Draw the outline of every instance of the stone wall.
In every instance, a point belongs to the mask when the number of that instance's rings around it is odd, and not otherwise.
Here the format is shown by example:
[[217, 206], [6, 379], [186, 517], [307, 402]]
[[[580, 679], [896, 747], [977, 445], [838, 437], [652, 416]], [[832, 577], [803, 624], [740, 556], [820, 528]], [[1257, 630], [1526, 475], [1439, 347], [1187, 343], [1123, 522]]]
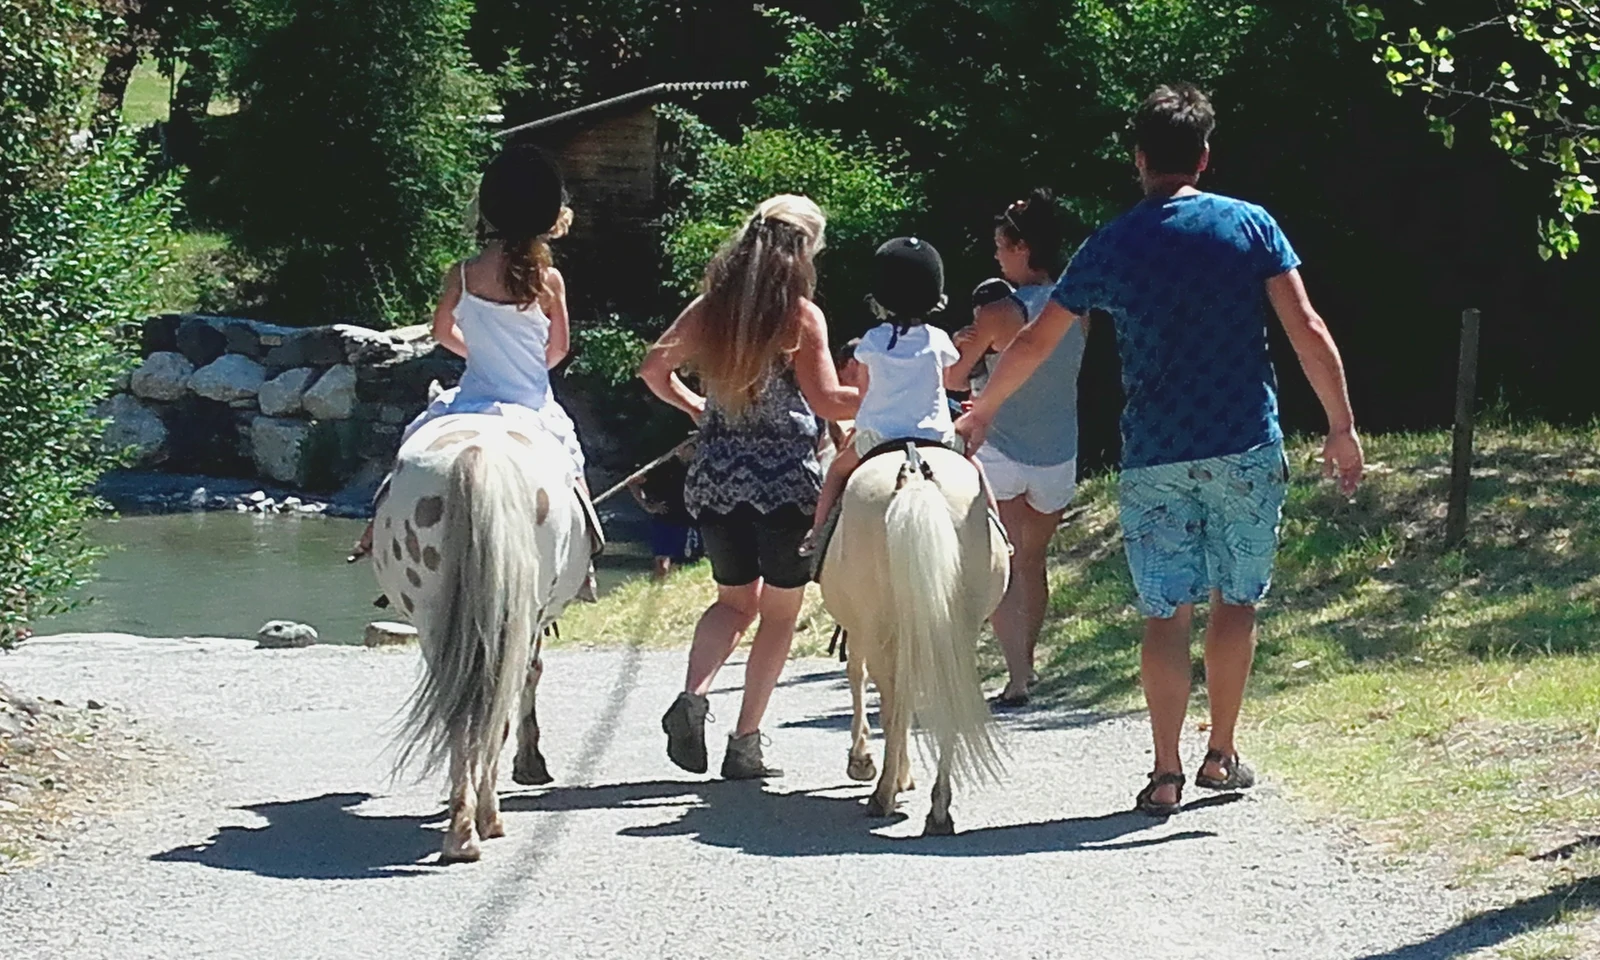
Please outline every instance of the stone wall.
[[162, 315], [147, 320], [142, 329], [141, 361], [100, 410], [110, 421], [107, 444], [135, 450], [139, 468], [223, 477], [247, 477], [308, 490], [335, 490], [355, 482], [369, 483], [387, 469], [397, 449], [402, 428], [427, 404], [429, 385], [453, 386], [460, 377], [464, 361], [436, 345], [425, 326], [384, 332], [348, 325], [296, 329], [241, 319], [195, 315]]

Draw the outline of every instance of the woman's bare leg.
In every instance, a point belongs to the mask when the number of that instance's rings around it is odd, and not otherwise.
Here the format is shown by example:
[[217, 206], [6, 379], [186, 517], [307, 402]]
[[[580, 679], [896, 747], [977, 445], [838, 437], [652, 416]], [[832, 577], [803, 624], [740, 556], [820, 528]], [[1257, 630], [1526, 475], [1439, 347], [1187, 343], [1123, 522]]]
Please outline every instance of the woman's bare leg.
[[1011, 578], [1006, 592], [991, 620], [1007, 663], [1009, 678], [1001, 695], [1010, 698], [1026, 697], [1033, 672], [1034, 649], [1045, 618], [1048, 602], [1046, 563], [1048, 546], [1064, 511], [1041, 513], [1030, 506], [1023, 496], [1000, 502], [998, 510], [1014, 549], [1011, 561]]
[[733, 735], [741, 737], [757, 731], [776, 685], [787, 662], [799, 613], [804, 599], [804, 588], [781, 589], [768, 586], [763, 588], [759, 602], [760, 622], [753, 640], [746, 666], [745, 683], [739, 720]]
[[718, 599], [704, 613], [697, 624], [688, 662], [685, 691], [702, 696], [707, 695], [717, 673], [738, 645], [746, 631], [759, 613], [763, 592], [761, 580], [739, 587], [718, 586]]

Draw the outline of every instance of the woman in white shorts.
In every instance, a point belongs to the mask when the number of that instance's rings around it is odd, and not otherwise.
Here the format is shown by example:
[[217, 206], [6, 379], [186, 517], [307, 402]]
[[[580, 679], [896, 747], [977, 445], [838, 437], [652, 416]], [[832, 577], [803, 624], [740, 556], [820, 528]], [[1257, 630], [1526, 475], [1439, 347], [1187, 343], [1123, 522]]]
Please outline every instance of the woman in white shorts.
[[[1014, 548], [1010, 586], [991, 620], [1008, 665], [1009, 680], [993, 704], [1007, 708], [1026, 705], [1034, 681], [1034, 653], [1048, 604], [1046, 557], [1049, 543], [1075, 493], [1077, 472], [1077, 432], [1076, 385], [1086, 343], [1087, 322], [1074, 325], [1036, 375], [1004, 404], [976, 455], [999, 502], [999, 514]], [[962, 389], [973, 367], [989, 349], [1003, 350], [1025, 323], [1035, 318], [1048, 302], [1062, 245], [1062, 233], [1050, 191], [1036, 190], [995, 219], [996, 258], [1006, 279], [1017, 287], [1011, 297], [980, 307], [974, 325], [955, 335], [962, 359], [946, 370], [946, 388]]]

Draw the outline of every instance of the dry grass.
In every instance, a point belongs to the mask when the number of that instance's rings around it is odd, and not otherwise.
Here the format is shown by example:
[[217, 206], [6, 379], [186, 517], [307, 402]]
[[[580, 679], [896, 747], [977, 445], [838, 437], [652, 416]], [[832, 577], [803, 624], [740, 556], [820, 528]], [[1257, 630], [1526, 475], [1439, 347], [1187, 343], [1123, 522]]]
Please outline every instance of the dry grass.
[[58, 850], [95, 819], [142, 797], [152, 786], [166, 755], [137, 736], [114, 710], [74, 707], [21, 695], [0, 684], [0, 873]]

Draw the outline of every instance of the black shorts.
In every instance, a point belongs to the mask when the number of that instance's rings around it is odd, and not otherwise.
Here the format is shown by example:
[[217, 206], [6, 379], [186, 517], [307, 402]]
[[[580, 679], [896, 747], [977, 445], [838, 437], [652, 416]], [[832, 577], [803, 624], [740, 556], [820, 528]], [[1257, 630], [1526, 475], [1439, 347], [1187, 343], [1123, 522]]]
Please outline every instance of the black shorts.
[[751, 506], [740, 506], [730, 513], [702, 512], [698, 519], [704, 550], [710, 561], [715, 582], [722, 586], [735, 587], [747, 585], [761, 579], [770, 586], [786, 589], [805, 587], [810, 579], [810, 559], [799, 554], [799, 548], [812, 524], [812, 517], [797, 507], [785, 506], [769, 514], [759, 513]]

